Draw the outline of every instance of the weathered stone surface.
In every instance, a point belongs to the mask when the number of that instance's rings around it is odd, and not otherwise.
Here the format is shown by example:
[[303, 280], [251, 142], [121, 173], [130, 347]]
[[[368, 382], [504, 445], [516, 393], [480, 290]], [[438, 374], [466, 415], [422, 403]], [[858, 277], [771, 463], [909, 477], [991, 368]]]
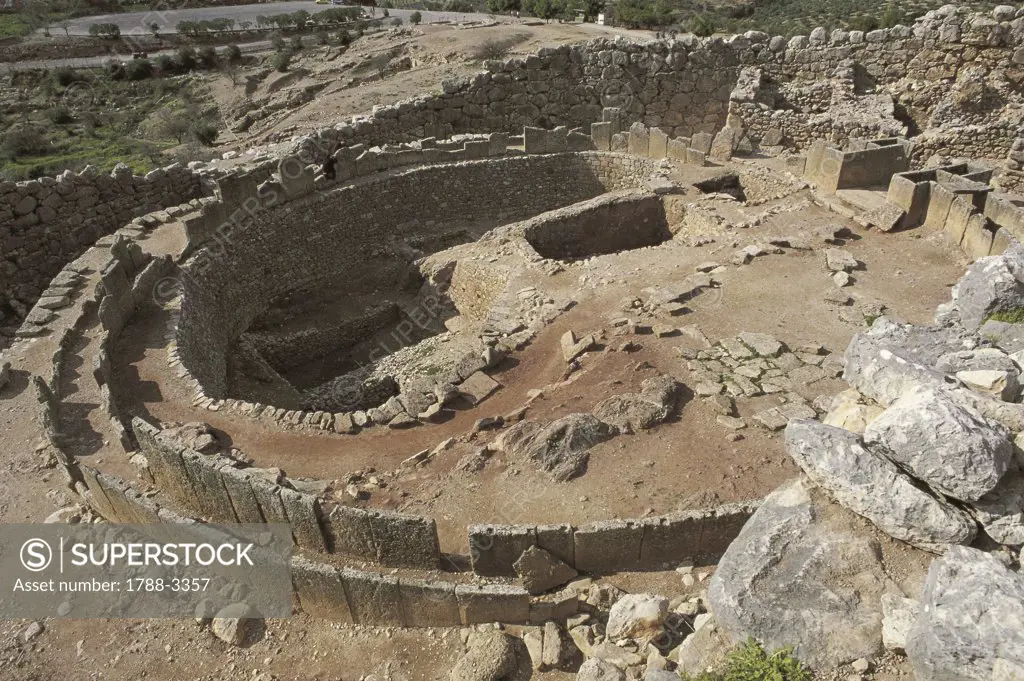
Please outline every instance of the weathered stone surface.
[[904, 598], [896, 594], [884, 594], [881, 599], [883, 618], [882, 636], [885, 649], [901, 652], [905, 649], [907, 637], [915, 622], [920, 608], [920, 603], [916, 600]]
[[262, 621], [251, 607], [243, 603], [237, 603], [227, 606], [218, 611], [211, 623], [211, 630], [217, 638], [232, 645], [239, 646], [245, 644], [253, 636], [258, 633], [262, 625]]
[[541, 670], [554, 670], [571, 671], [578, 668], [582, 659], [581, 654], [571, 637], [556, 622], [549, 621], [544, 624], [541, 660]]
[[614, 665], [601, 659], [592, 658], [585, 661], [581, 666], [576, 675], [576, 681], [625, 681], [626, 677], [625, 672]]
[[668, 375], [643, 381], [641, 394], [629, 393], [609, 397], [596, 406], [593, 413], [598, 419], [623, 433], [632, 433], [642, 429], [650, 428], [666, 420], [674, 407], [680, 385]]
[[467, 651], [457, 662], [450, 675], [451, 681], [506, 681], [514, 676], [521, 664], [527, 662], [520, 660], [514, 640], [506, 634], [493, 630], [471, 634]]
[[826, 265], [829, 271], [833, 272], [848, 271], [857, 269], [859, 263], [849, 251], [837, 248], [829, 248], [825, 250]]
[[1024, 474], [1018, 471], [1013, 471], [1006, 474], [995, 488], [984, 496], [971, 504], [971, 513], [981, 524], [986, 534], [999, 543], [1016, 546], [1024, 544]]
[[1001, 370], [972, 370], [956, 372], [956, 378], [972, 390], [1001, 400], [1011, 402], [1015, 400], [1020, 391], [1017, 372]]
[[1001, 255], [981, 258], [971, 265], [965, 274], [954, 287], [952, 293], [953, 302], [965, 327], [975, 329], [982, 325], [990, 315], [996, 312], [1010, 310], [1024, 306], [1024, 248], [1015, 244]]
[[667, 598], [653, 594], [642, 593], [624, 595], [611, 608], [606, 628], [607, 636], [613, 641], [625, 638], [649, 640], [660, 633], [668, 611], [669, 602]]
[[585, 470], [590, 448], [610, 438], [611, 434], [607, 425], [591, 414], [572, 414], [543, 425], [535, 421], [524, 421], [514, 425], [497, 439], [494, 444], [497, 449], [506, 453], [511, 457], [533, 461], [540, 469], [549, 473], [554, 480], [562, 482], [582, 474]]
[[861, 395], [855, 390], [846, 390], [836, 395], [833, 400], [829, 411], [823, 419], [823, 423], [850, 431], [861, 435], [868, 425], [883, 412], [882, 408], [875, 405], [865, 404]]
[[768, 496], [727, 550], [708, 586], [709, 605], [718, 622], [735, 643], [753, 636], [769, 650], [794, 645], [798, 657], [821, 671], [861, 657], [871, 657], [882, 650], [880, 596], [892, 587], [879, 560], [880, 548], [871, 537], [849, 525], [851, 518], [821, 499], [812, 499], [808, 482], [802, 479], [783, 486]]
[[478, 371], [471, 375], [458, 386], [459, 393], [467, 399], [473, 404], [478, 404], [487, 398], [501, 387], [499, 383], [485, 373]]
[[893, 349], [879, 334], [873, 334], [874, 326], [870, 332], [855, 335], [846, 349], [843, 379], [859, 392], [884, 406], [892, 404], [911, 388], [920, 385], [938, 387], [946, 384], [944, 375], [926, 365], [907, 358]]
[[918, 679], [925, 681], [948, 681], [965, 679], [987, 681], [991, 679], [997, 657], [1019, 665], [1024, 664], [1024, 575], [1013, 572], [993, 556], [973, 548], [953, 547], [942, 557], [932, 562], [921, 600], [921, 610], [906, 641], [906, 655], [913, 665]]
[[843, 506], [867, 518], [889, 535], [925, 550], [941, 552], [950, 544], [967, 544], [975, 537], [976, 525], [956, 508], [920, 489], [892, 463], [865, 448], [856, 434], [809, 420], [790, 421], [786, 429], [786, 449], [796, 462], [815, 483], [822, 487]]
[[578, 575], [577, 571], [547, 551], [537, 546], [531, 546], [525, 551], [514, 564], [514, 568], [524, 587], [531, 594], [540, 594], [562, 585], [574, 578]]
[[1000, 424], [988, 421], [974, 410], [957, 402], [947, 393], [919, 386], [906, 393], [865, 429], [864, 439], [867, 444], [881, 446], [890, 459], [912, 471], [915, 476], [949, 496], [966, 501], [975, 501], [994, 488], [1008, 468], [1012, 457], [1012, 446], [1008, 432]]

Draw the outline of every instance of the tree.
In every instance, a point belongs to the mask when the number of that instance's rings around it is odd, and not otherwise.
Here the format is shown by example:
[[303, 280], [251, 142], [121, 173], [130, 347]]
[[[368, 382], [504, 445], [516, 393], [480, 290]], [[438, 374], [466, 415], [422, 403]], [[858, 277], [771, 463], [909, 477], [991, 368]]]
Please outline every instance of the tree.
[[197, 59], [195, 50], [189, 46], [184, 46], [177, 51], [176, 60], [178, 67], [182, 72], [187, 72], [196, 69]]
[[585, 20], [594, 21], [597, 17], [604, 9], [604, 0], [583, 0], [582, 11], [584, 12]]
[[521, 10], [521, 0], [488, 0], [487, 5], [488, 9], [492, 12], [505, 14]]
[[226, 47], [225, 54], [228, 63], [236, 64], [242, 61], [242, 53], [238, 45], [234, 44], [230, 44]]
[[159, 24], [156, 22], [151, 22], [149, 25], [149, 29], [154, 39], [159, 38]]
[[535, 0], [533, 7], [533, 11], [536, 16], [548, 22], [558, 14], [558, 8], [552, 0]]
[[217, 57], [216, 50], [213, 46], [205, 45], [199, 49], [197, 56], [198, 62], [201, 68], [208, 69], [216, 68], [217, 62]]
[[410, 15], [409, 20], [411, 24], [416, 25], [420, 24], [422, 20], [422, 16], [419, 11], [415, 11]]

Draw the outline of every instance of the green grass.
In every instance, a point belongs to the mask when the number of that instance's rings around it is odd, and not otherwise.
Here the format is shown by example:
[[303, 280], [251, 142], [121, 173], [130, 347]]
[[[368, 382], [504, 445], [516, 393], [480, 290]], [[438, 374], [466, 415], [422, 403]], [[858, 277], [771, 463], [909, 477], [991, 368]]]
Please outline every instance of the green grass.
[[1015, 324], [1024, 323], [1024, 307], [1019, 307], [1008, 310], [995, 312], [988, 317], [987, 320], [1009, 323]]
[[682, 681], [811, 681], [812, 673], [805, 665], [793, 656], [791, 648], [786, 648], [770, 653], [766, 652], [753, 638], [729, 652], [720, 671], [702, 673], [695, 677], [683, 674]]
[[90, 164], [106, 172], [119, 162], [126, 164], [139, 174], [176, 160], [165, 152], [192, 139], [191, 125], [215, 123], [200, 85], [189, 77], [153, 78], [140, 81], [115, 81], [101, 70], [76, 72], [85, 80], [61, 86], [58, 73], [22, 72], [16, 76], [13, 85], [30, 97], [26, 103], [19, 102], [19, 108], [0, 112], [0, 129], [8, 131], [0, 145], [0, 178], [15, 180], [58, 174], [66, 169], [78, 171]]
[[22, 15], [15, 13], [4, 13], [0, 15], [0, 39], [18, 37], [22, 37], [29, 34], [32, 29], [30, 24]]

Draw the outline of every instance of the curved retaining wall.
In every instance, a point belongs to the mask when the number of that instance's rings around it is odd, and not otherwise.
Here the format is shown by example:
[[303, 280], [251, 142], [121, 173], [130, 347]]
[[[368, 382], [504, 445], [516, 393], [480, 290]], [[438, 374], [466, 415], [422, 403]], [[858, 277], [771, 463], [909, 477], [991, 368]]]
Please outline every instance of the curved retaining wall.
[[404, 259], [402, 240], [442, 232], [447, 224], [511, 222], [602, 194], [611, 186], [639, 185], [650, 172], [650, 162], [624, 156], [610, 157], [595, 153], [510, 157], [415, 168], [364, 180], [347, 186], [312, 194], [255, 212], [251, 221], [228, 241], [205, 245], [186, 265], [181, 281], [183, 298], [178, 334], [178, 355], [208, 396], [224, 397], [227, 389], [227, 353], [232, 344], [275, 297], [285, 292], [335, 277], [371, 257]]

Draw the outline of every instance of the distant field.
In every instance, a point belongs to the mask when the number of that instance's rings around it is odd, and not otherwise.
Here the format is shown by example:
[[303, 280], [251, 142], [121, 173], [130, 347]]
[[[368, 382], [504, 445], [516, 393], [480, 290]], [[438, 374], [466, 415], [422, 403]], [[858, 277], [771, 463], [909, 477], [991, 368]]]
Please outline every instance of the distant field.
[[0, 39], [23, 36], [29, 33], [31, 29], [30, 24], [22, 15], [14, 13], [2, 13], [0, 16]]

